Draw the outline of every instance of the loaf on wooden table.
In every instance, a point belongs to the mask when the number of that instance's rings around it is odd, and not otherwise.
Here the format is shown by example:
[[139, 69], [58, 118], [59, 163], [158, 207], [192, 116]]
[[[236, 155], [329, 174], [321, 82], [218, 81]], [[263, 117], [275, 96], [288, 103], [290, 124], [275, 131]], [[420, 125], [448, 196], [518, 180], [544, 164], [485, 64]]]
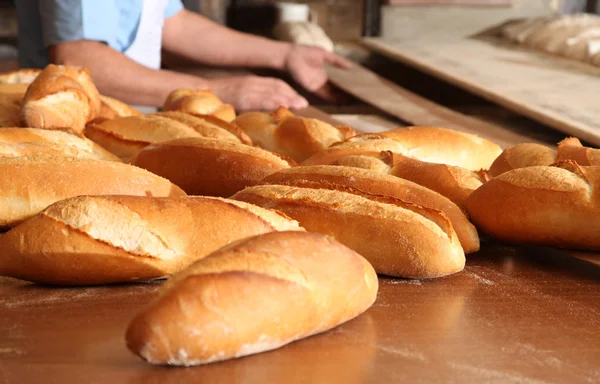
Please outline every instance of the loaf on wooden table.
[[247, 188], [231, 197], [267, 208], [279, 210], [296, 220], [309, 231], [325, 234], [333, 237], [369, 260], [378, 273], [394, 276], [413, 278], [432, 278], [446, 275], [460, 271], [464, 268], [465, 260], [464, 252], [448, 218], [441, 212], [390, 198], [373, 196], [369, 198], [341, 191], [333, 190], [305, 188], [276, 185], [261, 185]]
[[463, 167], [472, 170], [488, 169], [491, 164], [502, 151], [500, 147], [492, 142], [474, 135], [448, 129], [429, 127], [406, 127], [374, 134], [363, 134], [352, 137], [341, 143], [336, 144], [324, 151], [306, 160], [303, 164], [307, 165], [330, 164], [346, 156], [359, 154], [370, 151], [377, 153], [384, 151], [390, 151], [424, 161]]
[[515, 169], [533, 166], [548, 166], [552, 164], [556, 161], [557, 151], [544, 145], [533, 143], [522, 143], [506, 149], [502, 153], [494, 162], [489, 169], [489, 175], [493, 177], [497, 176], [505, 172]]
[[534, 244], [591, 250], [600, 250], [600, 166], [579, 167], [574, 161], [561, 162], [561, 167], [551, 166], [539, 166], [516, 169], [502, 174], [484, 184], [469, 197], [466, 206], [473, 221], [480, 230], [494, 237], [509, 242]]
[[577, 138], [572, 137], [564, 140], [558, 143], [558, 148], [557, 161], [570, 160], [576, 161], [581, 166], [600, 166], [600, 149], [597, 149], [583, 146]]
[[150, 363], [190, 366], [220, 361], [276, 349], [293, 341], [326, 331], [361, 314], [374, 303], [378, 289], [377, 276], [367, 261], [359, 255], [330, 238], [315, 233], [299, 232], [277, 232], [250, 238], [217, 251], [169, 279], [161, 289], [157, 298], [138, 314], [129, 325], [126, 334], [126, 342], [129, 349]]
[[[479, 238], [476, 230], [459, 207], [443, 196], [429, 189], [407, 180], [392, 176], [373, 172], [368, 170], [341, 166], [303, 166], [288, 169], [284, 169], [266, 177], [260, 184], [270, 184], [321, 189], [338, 190], [355, 194], [368, 198], [375, 196], [385, 196], [443, 212], [449, 219], [456, 233], [465, 253], [471, 253], [479, 250]], [[393, 204], [393, 199], [388, 201]]]
[[10, 72], [0, 73], [0, 84], [28, 84], [32, 83], [39, 74], [40, 74], [41, 70], [32, 68], [24, 68], [16, 70]]
[[20, 107], [19, 105], [13, 102], [7, 100], [3, 100], [0, 95], [0, 127], [20, 127], [22, 124], [21, 120]]
[[394, 167], [391, 169], [390, 174], [416, 183], [435, 191], [449, 199], [462, 209], [465, 210], [465, 203], [467, 198], [487, 180], [487, 175], [483, 172], [474, 172], [464, 168], [455, 166], [426, 162], [400, 155], [394, 154]]
[[185, 137], [201, 137], [201, 135], [192, 128], [185, 124], [165, 117], [148, 115], [146, 116], [133, 116], [108, 120], [98, 124], [89, 124], [85, 130], [85, 135], [89, 138], [119, 157], [124, 161], [129, 162], [137, 153], [150, 144]]
[[162, 108], [166, 111], [174, 110], [188, 113], [192, 113], [204, 115], [211, 115], [228, 122], [233, 121], [236, 117], [235, 110], [233, 106], [226, 104], [212, 92], [208, 90], [177, 89], [169, 94]]
[[[222, 121], [225, 124], [232, 126], [231, 130], [222, 127], [197, 116], [182, 112], [176, 111], [168, 111], [166, 112], [160, 112], [152, 114], [151, 116], [156, 116], [165, 117], [185, 124], [192, 128], [202, 136], [220, 140], [240, 143], [241, 141], [239, 137], [230, 131], [236, 129], [232, 125], [226, 122]], [[213, 119], [219, 120], [217, 117]]]
[[29, 86], [23, 100], [21, 112], [22, 119], [26, 126], [47, 129], [67, 128], [78, 134], [82, 133], [86, 123], [95, 118], [100, 111], [101, 103], [99, 94], [87, 70], [83, 68], [59, 66], [50, 64], [43, 70]]
[[78, 153], [82, 151], [90, 153], [92, 157], [100, 160], [115, 161], [121, 162], [121, 160], [117, 157], [89, 139], [81, 138], [71, 134], [57, 130], [48, 130], [32, 128], [0, 128], [0, 143], [4, 143], [8, 144], [13, 143], [38, 143], [55, 145], [59, 145], [65, 147], [75, 147]]
[[280, 230], [301, 230], [296, 222], [275, 212], [239, 202], [222, 199], [201, 197], [194, 198], [122, 196], [80, 196], [60, 201], [0, 237], [0, 248], [2, 252], [0, 263], [0, 274], [35, 282], [62, 285], [85, 285], [137, 281], [163, 277], [179, 271], [213, 251], [232, 242], [255, 235]]
[[205, 138], [182, 138], [151, 145], [142, 150], [132, 161], [133, 164], [165, 178], [177, 185], [190, 195], [199, 195], [228, 197], [248, 186], [255, 185], [266, 176], [279, 170], [290, 167], [294, 163], [268, 151], [238, 143]]
[[184, 196], [185, 192], [167, 180], [142, 169], [122, 163], [90, 159], [39, 156], [34, 157], [0, 158], [0, 228], [11, 227], [34, 215], [55, 202], [70, 197], [81, 195], [110, 195], [169, 196]]
[[235, 119], [234, 123], [243, 129], [251, 138], [254, 143], [261, 147], [287, 156], [298, 162], [303, 161], [312, 155], [327, 148], [334, 143], [342, 141], [356, 134], [351, 127], [335, 127], [320, 120], [295, 116], [288, 110], [284, 108], [280, 108], [273, 113], [251, 112], [242, 114]]

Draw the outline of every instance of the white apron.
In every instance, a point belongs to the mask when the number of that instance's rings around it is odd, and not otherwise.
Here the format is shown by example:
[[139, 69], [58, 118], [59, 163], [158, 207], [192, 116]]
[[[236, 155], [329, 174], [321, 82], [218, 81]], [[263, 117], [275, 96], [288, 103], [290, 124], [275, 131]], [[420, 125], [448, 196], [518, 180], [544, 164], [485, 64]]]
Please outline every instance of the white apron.
[[[160, 69], [161, 63], [161, 50], [162, 32], [164, 21], [164, 13], [168, 4], [168, 0], [143, 0], [142, 10], [140, 20], [134, 41], [124, 53], [129, 58], [147, 67], [154, 69]], [[156, 111], [156, 107], [142, 106], [134, 106], [143, 113], [151, 113]]]

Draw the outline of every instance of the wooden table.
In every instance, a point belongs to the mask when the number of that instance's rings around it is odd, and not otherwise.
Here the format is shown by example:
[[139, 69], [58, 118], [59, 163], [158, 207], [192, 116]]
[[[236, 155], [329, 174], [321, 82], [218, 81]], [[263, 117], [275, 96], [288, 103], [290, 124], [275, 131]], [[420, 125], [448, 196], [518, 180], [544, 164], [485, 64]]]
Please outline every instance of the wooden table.
[[124, 344], [124, 331], [131, 318], [151, 298], [158, 287], [158, 283], [80, 288], [52, 288], [33, 285], [10, 279], [0, 279], [0, 383], [74, 383], [83, 382], [132, 383], [369, 383], [414, 382], [575, 383], [600, 382], [600, 270], [582, 261], [567, 257], [560, 252], [541, 248], [512, 247], [486, 243], [482, 252], [469, 256], [466, 271], [441, 279], [424, 281], [381, 278], [378, 298], [374, 306], [361, 316], [329, 332], [296, 342], [275, 351], [221, 363], [192, 368], [155, 367], [147, 364], [129, 352]]

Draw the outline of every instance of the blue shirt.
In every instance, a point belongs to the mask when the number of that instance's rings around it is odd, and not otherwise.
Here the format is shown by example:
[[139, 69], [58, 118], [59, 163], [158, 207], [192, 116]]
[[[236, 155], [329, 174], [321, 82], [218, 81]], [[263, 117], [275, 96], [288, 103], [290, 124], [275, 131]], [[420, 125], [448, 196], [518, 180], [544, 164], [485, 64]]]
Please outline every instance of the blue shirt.
[[[48, 54], [48, 47], [61, 42], [76, 40], [92, 40], [104, 42], [116, 50], [122, 52], [128, 49], [135, 39], [142, 12], [143, 2], [155, 0], [16, 0], [16, 5], [18, 18], [19, 38], [18, 46], [20, 66], [24, 68], [42, 68], [49, 63]], [[169, 0], [164, 15], [167, 18], [179, 12], [183, 7], [181, 0]]]

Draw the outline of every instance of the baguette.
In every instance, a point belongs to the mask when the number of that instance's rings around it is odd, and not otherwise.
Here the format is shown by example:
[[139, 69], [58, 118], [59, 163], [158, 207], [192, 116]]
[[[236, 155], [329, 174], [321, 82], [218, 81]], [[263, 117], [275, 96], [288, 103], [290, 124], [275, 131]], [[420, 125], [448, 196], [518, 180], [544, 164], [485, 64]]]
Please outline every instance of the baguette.
[[349, 127], [335, 127], [319, 120], [294, 116], [290, 111], [284, 108], [280, 108], [273, 113], [251, 112], [242, 114], [235, 119], [234, 123], [243, 129], [250, 137], [255, 144], [266, 149], [289, 157], [298, 162], [303, 161], [314, 154], [325, 149], [334, 143], [342, 141], [356, 133]]
[[[442, 212], [448, 217], [456, 233], [465, 253], [472, 253], [479, 250], [479, 238], [475, 228], [460, 209], [447, 198], [429, 189], [407, 180], [392, 176], [372, 172], [368, 170], [341, 166], [304, 166], [281, 170], [263, 179], [260, 184], [275, 185], [283, 185], [308, 188], [337, 190], [352, 193], [367, 198], [383, 196], [397, 199], [405, 203], [409, 203]], [[388, 203], [394, 203], [394, 200], [388, 200]]]
[[83, 138], [64, 132], [56, 130], [48, 130], [32, 128], [0, 128], [0, 143], [37, 143], [55, 145], [59, 145], [65, 147], [74, 147], [78, 153], [83, 151], [88, 153], [94, 158], [101, 160], [114, 161], [121, 162], [121, 160], [117, 157], [89, 139]]
[[182, 138], [155, 144], [147, 147], [143, 150], [133, 159], [132, 163], [153, 173], [166, 178], [183, 189], [187, 193], [191, 195], [199, 195], [228, 197], [248, 186], [255, 185], [266, 176], [279, 170], [290, 167], [293, 163], [265, 150], [238, 143], [205, 138]]
[[20, 109], [19, 105], [10, 101], [4, 100], [0, 98], [0, 127], [18, 127], [22, 125], [21, 120]]
[[38, 213], [48, 206], [59, 200], [80, 195], [101, 195], [114, 194], [148, 196], [184, 196], [184, 192], [167, 180], [142, 169], [122, 163], [88, 159], [38, 156], [34, 157], [0, 158], [0, 228], [11, 227]]
[[394, 166], [390, 172], [391, 175], [405, 179], [421, 185], [434, 191], [446, 197], [466, 212], [465, 204], [467, 198], [487, 180], [487, 176], [485, 172], [477, 173], [464, 168], [442, 164], [431, 163], [400, 155], [394, 154]]
[[600, 167], [579, 167], [574, 161], [560, 163], [561, 167], [549, 166], [538, 166], [516, 169], [502, 174], [484, 184], [469, 197], [466, 206], [473, 221], [480, 230], [496, 238], [510, 242], [592, 250], [600, 250], [600, 237], [597, 232], [600, 227]]
[[95, 158], [93, 154], [73, 146], [67, 146], [51, 143], [34, 142], [24, 143], [4, 143], [0, 142], [0, 158], [15, 157], [47, 156], [56, 157], [73, 157], [87, 159], [93, 159]]
[[56, 66], [51, 64], [44, 69], [29, 86], [23, 100], [21, 112], [22, 119], [26, 126], [31, 127], [48, 129], [67, 128], [78, 134], [82, 134], [85, 124], [95, 118], [99, 111], [101, 105], [98, 91], [93, 83], [87, 70], [83, 68]]
[[291, 342], [326, 331], [359, 315], [374, 303], [378, 289], [377, 276], [368, 262], [359, 255], [328, 237], [308, 232], [278, 232], [250, 238], [219, 250], [174, 276], [162, 287], [157, 298], [134, 318], [128, 327], [125, 338], [129, 349], [150, 363], [188, 366], [215, 362], [276, 349]]
[[277, 230], [301, 230], [295, 222], [274, 212], [238, 202], [212, 198], [157, 198], [141, 196], [79, 196], [57, 202], [36, 216], [19, 225], [0, 237], [0, 248], [3, 252], [0, 268], [0, 274], [34, 282], [59, 285], [87, 285], [137, 281], [164, 277], [181, 270], [190, 264], [222, 246], [243, 238]]
[[337, 144], [305, 161], [304, 165], [330, 164], [350, 154], [360, 154], [369, 151], [376, 153], [383, 151], [389, 151], [407, 156], [423, 161], [458, 166], [472, 170], [487, 169], [502, 151], [500, 147], [492, 142], [474, 135], [447, 129], [428, 127], [409, 127], [373, 134], [363, 134], [352, 137], [343, 142]]
[[340, 159], [333, 162], [332, 165], [337, 165], [371, 170], [371, 171], [380, 173], [389, 174], [393, 166], [393, 160], [394, 154], [388, 151], [384, 151], [377, 155], [373, 153], [358, 155], [352, 155], [340, 158]]
[[572, 137], [561, 141], [558, 145], [557, 161], [571, 160], [575, 161], [582, 166], [600, 166], [600, 149], [596, 149], [588, 147], [584, 147], [578, 139]]
[[204, 119], [187, 113], [175, 111], [169, 111], [165, 112], [160, 112], [152, 114], [152, 116], [156, 116], [165, 117], [185, 124], [192, 128], [203, 137], [213, 138], [220, 140], [240, 143], [241, 141], [237, 136], [228, 130], [214, 124], [210, 123]]
[[502, 153], [494, 162], [489, 169], [490, 176], [495, 177], [503, 173], [514, 169], [533, 166], [539, 166], [541, 165], [548, 166], [554, 163], [557, 157], [557, 152], [556, 150], [540, 144], [532, 143], [522, 143], [506, 149]]
[[0, 74], [0, 84], [28, 84], [32, 83], [39, 74], [40, 74], [41, 70], [32, 68], [23, 68], [21, 69], [3, 73]]
[[120, 117], [136, 116], [140, 116], [143, 114], [141, 112], [127, 104], [121, 101], [104, 95], [100, 95], [101, 104], [99, 114], [98, 112], [97, 118], [104, 120], [105, 119], [112, 119]]
[[86, 136], [122, 159], [123, 161], [128, 162], [140, 151], [147, 146], [151, 144], [183, 137], [201, 137], [201, 135], [192, 128], [185, 124], [165, 117], [148, 115], [146, 116], [134, 116], [107, 120], [99, 124], [91, 124], [86, 127], [85, 134]]
[[373, 266], [378, 273], [409, 278], [434, 278], [457, 272], [464, 268], [465, 260], [464, 253], [450, 222], [443, 213], [389, 198], [382, 198], [381, 201], [393, 201], [392, 205], [346, 192], [275, 185], [261, 185], [247, 188], [231, 197], [234, 199], [281, 211], [298, 221], [306, 230], [331, 236], [365, 257]]
[[166, 111], [179, 111], [189, 113], [194, 113], [204, 115], [211, 115], [230, 123], [236, 118], [235, 110], [232, 105], [225, 104], [211, 91], [205, 90], [177, 89], [169, 94], [162, 108]]
[[204, 120], [205, 124], [213, 125], [226, 130], [233, 134], [238, 138], [241, 143], [249, 145], [253, 145], [251, 138], [238, 126], [232, 123], [233, 122], [228, 122], [211, 115], [205, 115], [201, 114], [191, 113], [191, 115]]

